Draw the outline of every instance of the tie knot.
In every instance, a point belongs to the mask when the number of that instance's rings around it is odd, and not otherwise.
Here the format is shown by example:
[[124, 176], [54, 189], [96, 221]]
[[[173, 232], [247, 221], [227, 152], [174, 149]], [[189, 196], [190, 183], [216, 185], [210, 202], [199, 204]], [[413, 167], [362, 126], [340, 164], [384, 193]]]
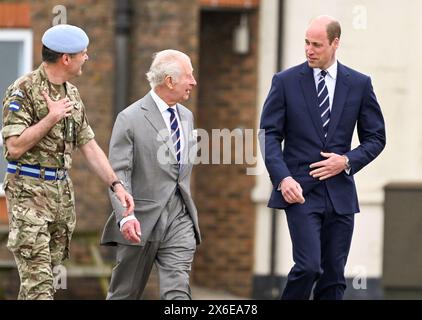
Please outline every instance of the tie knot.
[[176, 113], [174, 112], [176, 111], [172, 108], [170, 106], [167, 110], [172, 114]]
[[323, 70], [321, 70], [320, 75], [320, 77], [325, 78], [326, 74], [327, 76], [327, 71]]

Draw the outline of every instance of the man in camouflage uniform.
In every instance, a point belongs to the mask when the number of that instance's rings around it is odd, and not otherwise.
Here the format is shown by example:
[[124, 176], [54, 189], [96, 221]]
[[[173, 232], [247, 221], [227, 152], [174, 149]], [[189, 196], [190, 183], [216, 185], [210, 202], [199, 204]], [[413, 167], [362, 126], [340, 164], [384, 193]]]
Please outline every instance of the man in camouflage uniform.
[[3, 102], [3, 124], [2, 135], [5, 142], [5, 154], [8, 164], [4, 185], [8, 207], [10, 233], [7, 246], [13, 252], [17, 265], [21, 281], [18, 299], [53, 299], [54, 292], [53, 279], [53, 268], [61, 263], [68, 256], [70, 240], [75, 226], [75, 209], [73, 187], [68, 172], [71, 166], [71, 156], [74, 149], [79, 148], [93, 171], [107, 184], [112, 188], [125, 210], [126, 215], [132, 212], [134, 207], [133, 200], [113, 171], [104, 153], [95, 141], [93, 131], [89, 125], [84, 106], [77, 88], [67, 81], [82, 73], [81, 67], [88, 58], [87, 51], [89, 40], [85, 32], [80, 28], [69, 25], [58, 25], [47, 30], [42, 38], [43, 46], [42, 52], [43, 62], [38, 69], [18, 79], [7, 89]]

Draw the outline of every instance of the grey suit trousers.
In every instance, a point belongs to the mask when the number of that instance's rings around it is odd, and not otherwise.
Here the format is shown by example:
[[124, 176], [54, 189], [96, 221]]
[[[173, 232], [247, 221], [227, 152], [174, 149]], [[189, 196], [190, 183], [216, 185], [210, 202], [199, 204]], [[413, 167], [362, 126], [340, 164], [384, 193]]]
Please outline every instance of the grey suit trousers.
[[145, 246], [134, 246], [117, 244], [116, 265], [113, 269], [107, 300], [127, 299], [134, 300], [141, 299], [154, 263], [158, 269], [160, 296], [162, 300], [191, 300], [191, 293], [189, 282], [189, 276], [196, 247], [196, 243], [192, 220], [179, 194], [175, 193], [170, 199]]

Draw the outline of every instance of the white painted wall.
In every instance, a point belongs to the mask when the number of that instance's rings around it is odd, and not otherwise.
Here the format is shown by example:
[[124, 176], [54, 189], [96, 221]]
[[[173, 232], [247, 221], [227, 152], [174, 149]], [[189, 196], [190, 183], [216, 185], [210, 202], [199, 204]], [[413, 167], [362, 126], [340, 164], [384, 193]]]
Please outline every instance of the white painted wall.
[[[421, 102], [422, 98], [421, 82], [422, 66], [420, 62], [420, 49], [422, 45], [422, 19], [418, 16], [422, 9], [422, 2], [417, 0], [404, 0], [399, 2], [392, 0], [284, 0], [283, 68], [288, 67], [304, 62], [304, 34], [309, 22], [313, 17], [323, 14], [328, 14], [338, 18], [342, 26], [341, 46], [337, 53], [339, 61], [370, 76], [385, 118], [387, 133], [387, 147], [379, 157], [355, 176], [360, 201], [361, 213], [356, 216], [355, 230], [346, 272], [348, 276], [365, 271], [369, 277], [380, 277], [382, 272], [383, 204], [385, 184], [394, 181], [422, 181], [422, 128], [420, 121], [422, 114]], [[266, 274], [269, 269], [269, 252], [270, 212], [265, 206], [269, 196], [269, 182], [266, 172], [257, 181], [254, 197], [257, 202], [257, 242], [255, 270], [256, 274]], [[260, 114], [272, 77], [269, 71], [273, 66], [273, 60], [264, 58], [261, 52], [267, 48], [274, 37], [270, 32], [274, 27], [269, 26], [269, 19], [277, 26], [277, 18], [260, 20], [260, 61], [259, 96], [257, 108]], [[279, 252], [277, 270], [279, 274], [286, 275], [292, 266], [291, 245], [284, 214], [280, 215], [280, 229], [278, 242]], [[271, 12], [275, 10], [264, 0], [261, 10]], [[354, 147], [359, 142], [355, 136]]]
[[[258, 81], [257, 85], [258, 89], [257, 108], [257, 114], [260, 115], [262, 107], [270, 87], [271, 79], [277, 68], [277, 53], [278, 23], [278, 0], [266, 0], [261, 2], [259, 15], [258, 60]], [[252, 194], [252, 198], [256, 204], [255, 246], [255, 262], [254, 269], [255, 274], [268, 274], [270, 268], [269, 264], [270, 258], [270, 233], [271, 223], [270, 210], [265, 206], [271, 191], [271, 186], [267, 172], [260, 153], [258, 151], [258, 156], [257, 171], [261, 173], [256, 176], [256, 184]], [[256, 127], [259, 128], [259, 116]]]

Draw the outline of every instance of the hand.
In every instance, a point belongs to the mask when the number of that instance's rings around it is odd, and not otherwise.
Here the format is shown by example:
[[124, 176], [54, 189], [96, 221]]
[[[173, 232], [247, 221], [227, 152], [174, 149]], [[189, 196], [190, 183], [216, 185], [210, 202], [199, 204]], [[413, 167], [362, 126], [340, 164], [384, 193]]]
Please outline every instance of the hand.
[[124, 218], [134, 211], [134, 203], [133, 198], [125, 189], [121, 184], [116, 184], [114, 188], [116, 197], [118, 198], [124, 208], [126, 208], [127, 209], [122, 214]]
[[319, 180], [324, 180], [331, 177], [336, 175], [346, 169], [346, 161], [344, 157], [335, 153], [327, 153], [321, 152], [320, 155], [328, 159], [317, 162], [311, 164], [310, 167], [312, 169], [317, 168], [314, 170], [310, 171], [310, 175], [315, 178], [319, 178]]
[[63, 118], [71, 116], [71, 112], [73, 109], [74, 102], [69, 100], [68, 96], [58, 101], [52, 101], [47, 92], [43, 91], [42, 93], [47, 103], [48, 109], [49, 109], [49, 113], [48, 115], [54, 119], [55, 123], [56, 123], [63, 119]]
[[303, 192], [301, 187], [299, 183], [295, 181], [292, 177], [288, 177], [284, 179], [283, 179], [281, 183], [281, 191], [282, 195], [287, 202], [291, 204], [296, 203], [304, 204], [305, 200], [302, 193]]
[[141, 241], [141, 229], [139, 221], [137, 219], [133, 219], [126, 222], [122, 227], [122, 228], [121, 232], [124, 238], [129, 241], [135, 243], [140, 243]]

